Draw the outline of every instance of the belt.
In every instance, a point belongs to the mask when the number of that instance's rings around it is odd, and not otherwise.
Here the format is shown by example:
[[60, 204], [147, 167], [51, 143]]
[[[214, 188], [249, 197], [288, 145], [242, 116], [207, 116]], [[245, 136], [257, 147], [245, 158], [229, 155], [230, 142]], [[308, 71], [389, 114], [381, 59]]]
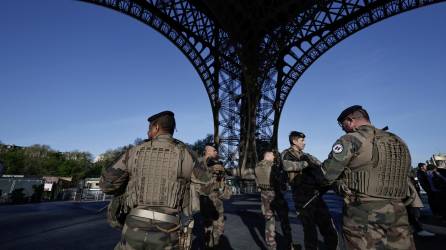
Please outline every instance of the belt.
[[140, 217], [146, 218], [163, 222], [166, 222], [174, 224], [178, 224], [179, 220], [179, 218], [175, 216], [150, 210], [134, 208], [134, 209], [131, 210], [130, 215]]

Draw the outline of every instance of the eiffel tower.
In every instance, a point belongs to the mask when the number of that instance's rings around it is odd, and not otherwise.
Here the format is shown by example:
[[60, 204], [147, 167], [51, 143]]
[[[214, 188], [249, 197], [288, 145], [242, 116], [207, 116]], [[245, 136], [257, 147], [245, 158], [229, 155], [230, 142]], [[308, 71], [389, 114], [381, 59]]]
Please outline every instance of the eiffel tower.
[[215, 143], [220, 144], [220, 152], [228, 167], [239, 167], [239, 175], [243, 176], [248, 168], [252, 168], [257, 161], [258, 146], [266, 142], [276, 147], [279, 124], [282, 111], [289, 94], [304, 72], [322, 55], [344, 39], [369, 26], [385, 19], [404, 12], [443, 1], [439, 0], [336, 0], [332, 1], [320, 0], [140, 0], [80, 0], [115, 10], [132, 17], [155, 29], [182, 51], [200, 76], [208, 95], [212, 107]]

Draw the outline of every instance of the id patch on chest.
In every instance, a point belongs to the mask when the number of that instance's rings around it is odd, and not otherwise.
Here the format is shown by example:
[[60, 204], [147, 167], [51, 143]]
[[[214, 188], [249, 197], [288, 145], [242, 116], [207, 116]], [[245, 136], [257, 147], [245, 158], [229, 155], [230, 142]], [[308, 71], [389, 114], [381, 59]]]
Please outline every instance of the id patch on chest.
[[344, 148], [342, 144], [335, 144], [332, 149], [333, 153], [334, 153], [338, 154], [342, 152]]

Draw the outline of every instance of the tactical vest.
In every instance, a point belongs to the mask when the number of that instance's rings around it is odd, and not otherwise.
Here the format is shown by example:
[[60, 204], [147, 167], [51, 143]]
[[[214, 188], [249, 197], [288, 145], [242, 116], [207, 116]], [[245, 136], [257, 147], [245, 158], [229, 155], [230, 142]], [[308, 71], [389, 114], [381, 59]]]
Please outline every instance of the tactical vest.
[[181, 205], [187, 186], [190, 181], [190, 176], [183, 176], [183, 173], [189, 173], [192, 171], [183, 169], [183, 162], [186, 151], [185, 145], [178, 141], [171, 138], [166, 138], [158, 139], [156, 138], [143, 144], [136, 149], [136, 154], [131, 165], [131, 176], [128, 187], [127, 193], [131, 196], [130, 199], [132, 207], [138, 206], [161, 207], [167, 207], [176, 209]]
[[363, 143], [356, 155], [350, 163], [344, 174], [343, 180], [350, 190], [368, 195], [373, 197], [393, 199], [400, 199], [406, 197], [408, 190], [408, 185], [407, 178], [410, 168], [411, 161], [410, 154], [406, 145], [399, 137], [391, 133], [379, 129], [373, 128], [372, 134], [360, 130], [356, 133], [351, 134]]
[[255, 169], [256, 181], [258, 186], [262, 189], [272, 189], [271, 176], [271, 171], [274, 164], [274, 163], [275, 162], [262, 160], [263, 161], [259, 162]]
[[[294, 149], [290, 148], [284, 151], [281, 156], [282, 160], [299, 161], [302, 153], [298, 153], [298, 155], [297, 157], [294, 153], [293, 155], [293, 150]], [[299, 178], [301, 174], [301, 171], [288, 171], [287, 173], [289, 185], [294, 186], [299, 182]]]

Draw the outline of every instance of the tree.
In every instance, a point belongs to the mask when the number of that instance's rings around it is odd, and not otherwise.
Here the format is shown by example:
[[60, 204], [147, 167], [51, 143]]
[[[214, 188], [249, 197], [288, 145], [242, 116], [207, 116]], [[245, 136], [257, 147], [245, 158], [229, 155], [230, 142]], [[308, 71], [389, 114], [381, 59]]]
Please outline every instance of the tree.
[[140, 139], [139, 137], [135, 139], [133, 145], [137, 146], [138, 145], [139, 145], [145, 142], [145, 140], [141, 138]]
[[208, 143], [213, 143], [214, 141], [213, 135], [211, 134], [207, 134], [205, 138], [201, 139], [198, 140], [191, 145], [189, 145], [191, 149], [197, 153], [197, 155], [201, 155], [204, 152], [205, 146]]
[[24, 174], [25, 170], [25, 156], [22, 150], [18, 149], [10, 149], [12, 150], [7, 150], [2, 152], [0, 156], [0, 158], [3, 162], [5, 170], [5, 174]]
[[92, 167], [88, 173], [89, 177], [98, 177], [103, 169], [109, 167], [118, 160], [121, 155], [125, 153], [125, 151], [126, 151], [132, 147], [132, 145], [129, 145], [115, 149], [108, 150], [99, 156], [98, 160], [94, 163]]

